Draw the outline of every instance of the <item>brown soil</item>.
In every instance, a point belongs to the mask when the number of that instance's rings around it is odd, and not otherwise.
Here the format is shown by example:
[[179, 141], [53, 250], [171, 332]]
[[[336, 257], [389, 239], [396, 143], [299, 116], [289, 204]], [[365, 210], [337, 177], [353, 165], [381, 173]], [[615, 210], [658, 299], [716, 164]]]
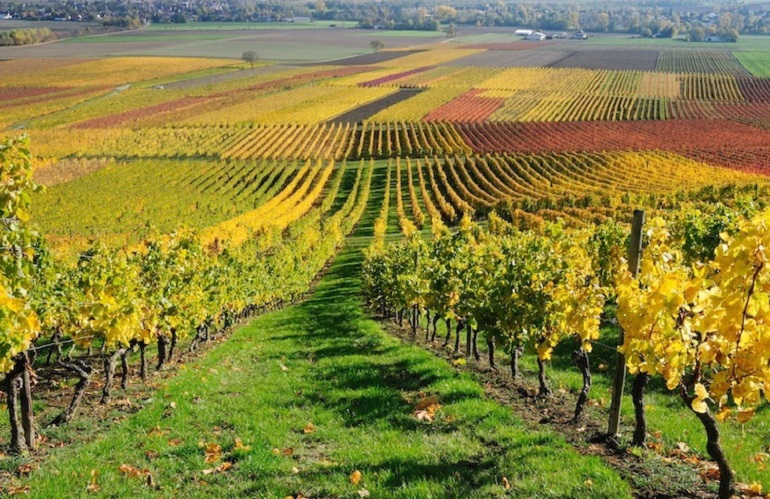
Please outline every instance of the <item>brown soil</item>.
[[658, 51], [654, 50], [588, 50], [569, 53], [566, 57], [549, 65], [549, 67], [560, 68], [577, 68], [603, 70], [626, 70], [655, 71], [657, 65]]
[[329, 121], [331, 123], [360, 123], [368, 118], [389, 107], [412, 97], [422, 92], [422, 89], [401, 89], [399, 91], [367, 104], [360, 106], [337, 117]]
[[376, 52], [374, 53], [361, 55], [323, 63], [326, 65], [343, 65], [347, 66], [354, 65], [371, 65], [389, 61], [416, 53], [420, 51], [386, 51], [384, 52]]

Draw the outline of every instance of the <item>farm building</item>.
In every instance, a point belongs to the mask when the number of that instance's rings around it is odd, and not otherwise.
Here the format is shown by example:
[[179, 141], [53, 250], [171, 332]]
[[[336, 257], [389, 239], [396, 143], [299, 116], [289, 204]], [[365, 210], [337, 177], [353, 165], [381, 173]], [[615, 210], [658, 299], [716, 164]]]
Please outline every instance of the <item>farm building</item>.
[[525, 39], [529, 41], [541, 41], [546, 39], [546, 35], [544, 33], [540, 32], [534, 32], [527, 36], [526, 37]]
[[514, 32], [514, 35], [519, 36], [530, 36], [532, 33], [533, 35], [533, 30], [519, 29]]

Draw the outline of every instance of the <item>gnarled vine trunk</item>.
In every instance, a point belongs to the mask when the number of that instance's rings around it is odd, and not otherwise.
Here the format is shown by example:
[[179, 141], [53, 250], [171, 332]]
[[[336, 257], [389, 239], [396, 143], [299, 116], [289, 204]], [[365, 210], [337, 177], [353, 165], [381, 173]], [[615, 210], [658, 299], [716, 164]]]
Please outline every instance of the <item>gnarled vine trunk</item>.
[[138, 343], [140, 355], [140, 376], [142, 380], [146, 381], [148, 376], [147, 360], [146, 355], [146, 350], [147, 344], [143, 341]]
[[473, 332], [470, 323], [466, 325], [466, 349], [465, 354], [466, 358], [470, 358], [472, 351], [472, 342], [473, 344], [472, 338], [472, 334]]
[[123, 355], [125, 348], [120, 348], [106, 357], [104, 363], [105, 376], [106, 376], [101, 398], [100, 403], [105, 404], [110, 401], [112, 384], [114, 379], [116, 360]]
[[176, 328], [171, 328], [171, 338], [169, 350], [168, 355], [168, 361], [172, 361], [175, 350], [177, 344], [178, 336]]
[[30, 450], [36, 450], [36, 440], [34, 420], [34, 415], [31, 390], [31, 368], [32, 364], [31, 359], [26, 351], [20, 355], [20, 361], [22, 365], [20, 396], [21, 422], [24, 433], [26, 446]]
[[13, 369], [5, 375], [3, 382], [3, 389], [6, 394], [6, 401], [9, 418], [11, 438], [10, 443], [10, 450], [11, 454], [19, 455], [24, 453], [26, 449], [23, 430], [19, 420], [19, 410], [18, 406], [19, 396], [19, 392], [22, 382], [21, 378], [22, 372], [26, 367], [23, 363], [16, 359]]
[[634, 379], [631, 393], [635, 411], [635, 430], [633, 436], [632, 445], [639, 447], [643, 446], [645, 442], [647, 429], [644, 401], [644, 392], [650, 378], [648, 374], [639, 372]]
[[78, 359], [73, 363], [67, 363], [59, 361], [61, 366], [78, 376], [78, 382], [75, 387], [73, 397], [68, 407], [61, 413], [54, 418], [46, 427], [60, 426], [67, 423], [73, 418], [86, 390], [89, 385], [91, 380], [92, 368], [83, 361]]
[[538, 377], [539, 387], [538, 396], [543, 397], [548, 397], [552, 395], [551, 391], [547, 384], [547, 381], [545, 375], [545, 362], [541, 360], [539, 355], [537, 360], [538, 368]]
[[121, 389], [126, 389], [129, 375], [129, 369], [127, 355], [128, 357], [129, 350], [125, 348], [120, 356], [121, 364]]
[[495, 361], [495, 344], [493, 336], [488, 336], [486, 339], [488, 350], [488, 358], [491, 369], [497, 369]]
[[523, 348], [520, 344], [519, 346], [511, 347], [511, 374], [513, 379], [516, 380], [520, 377], [519, 361], [522, 354]]
[[685, 403], [695, 414], [705, 429], [707, 438], [707, 443], [706, 448], [709, 455], [717, 464], [720, 474], [720, 480], [718, 496], [721, 499], [729, 499], [733, 496], [734, 482], [734, 475], [721, 446], [720, 440], [720, 436], [716, 420], [711, 412], [708, 410], [702, 413], [695, 412], [692, 408], [692, 402], [695, 398], [690, 396], [685, 388], [681, 387], [680, 395]]
[[446, 333], [445, 341], [444, 342], [442, 346], [443, 347], [447, 347], [451, 338], [451, 319], [445, 319]]
[[460, 334], [464, 326], [465, 325], [464, 320], [459, 320], [457, 323], [455, 331], [455, 340], [454, 353], [459, 353], [460, 345]]
[[573, 352], [573, 358], [581, 373], [582, 377], [583, 383], [576, 405], [574, 415], [574, 421], [578, 421], [582, 415], [586, 404], [588, 400], [592, 382], [590, 369], [590, 365], [588, 353], [581, 348]]
[[165, 335], [159, 335], [157, 340], [158, 350], [158, 362], [156, 368], [157, 372], [158, 371], [162, 370], [167, 360], [167, 349], [169, 341]]

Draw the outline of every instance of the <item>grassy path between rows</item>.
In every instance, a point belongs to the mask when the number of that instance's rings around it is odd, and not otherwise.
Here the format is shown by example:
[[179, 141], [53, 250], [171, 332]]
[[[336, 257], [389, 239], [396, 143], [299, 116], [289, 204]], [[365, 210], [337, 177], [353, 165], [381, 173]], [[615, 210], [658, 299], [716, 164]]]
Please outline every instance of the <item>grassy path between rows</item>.
[[[361, 247], [368, 240], [359, 233], [339, 256], [307, 302], [260, 317], [200, 359], [182, 366], [179, 374], [168, 381], [145, 408], [88, 443], [55, 450], [23, 483], [32, 497], [73, 497], [99, 495], [110, 497], [172, 496], [187, 497], [365, 497], [478, 497], [629, 497], [629, 486], [599, 458], [580, 455], [557, 433], [530, 428], [507, 408], [483, 397], [483, 388], [467, 374], [461, 374], [422, 348], [405, 344], [385, 333], [377, 322], [369, 318], [359, 302]], [[422, 396], [437, 396], [440, 406], [433, 421], [419, 421], [413, 413]], [[216, 444], [222, 447], [222, 458], [206, 464], [206, 444]], [[233, 464], [229, 469], [205, 474], [227, 462]], [[356, 470], [362, 474], [357, 484], [350, 477]]]

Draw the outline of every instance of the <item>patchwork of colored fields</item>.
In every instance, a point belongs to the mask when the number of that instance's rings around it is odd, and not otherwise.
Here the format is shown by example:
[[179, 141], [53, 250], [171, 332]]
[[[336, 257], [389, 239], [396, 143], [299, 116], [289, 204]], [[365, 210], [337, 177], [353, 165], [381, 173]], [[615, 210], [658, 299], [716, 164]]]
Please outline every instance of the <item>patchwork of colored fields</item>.
[[[482, 165], [495, 155], [566, 154], [552, 161], [572, 161], [573, 154], [663, 154], [674, 164], [700, 164], [765, 174], [770, 164], [770, 79], [756, 77], [727, 49], [591, 47], [565, 41], [558, 43], [441, 44], [413, 50], [386, 51], [324, 65], [263, 65], [252, 70], [233, 60], [148, 58], [16, 60], [2, 62], [5, 76], [0, 88], [5, 107], [0, 124], [13, 134], [24, 132], [32, 136], [33, 154], [50, 177], [74, 164], [100, 165], [98, 169], [73, 168], [87, 177], [55, 186], [42, 196], [38, 216], [48, 232], [67, 237], [115, 233], [115, 219], [135, 227], [150, 219], [162, 230], [170, 230], [178, 220], [200, 228], [246, 213], [289, 185], [296, 162], [396, 158], [422, 159], [424, 182], [453, 178], [459, 186], [467, 176], [449, 173], [450, 157], [477, 157]], [[505, 199], [519, 197], [501, 177], [480, 175], [486, 194], [459, 195], [467, 205], [479, 210]], [[104, 199], [96, 203], [88, 221], [70, 215], [99, 192], [101, 182], [124, 186], [130, 206]], [[147, 175], [156, 176], [149, 191], [140, 186]], [[199, 180], [215, 171], [221, 182]], [[171, 188], [175, 198], [158, 200]], [[425, 196], [449, 194], [450, 187]], [[293, 168], [278, 167], [288, 161]]]
[[[394, 33], [386, 51], [364, 55], [370, 34], [340, 31], [340, 38], [363, 37], [342, 51], [323, 46], [337, 31], [320, 31], [304, 43], [319, 43], [312, 64], [294, 53], [279, 63], [260, 61], [255, 68], [236, 59], [246, 44], [233, 46], [231, 59], [159, 57], [141, 57], [16, 59], [0, 62], [1, 135], [29, 135], [36, 179], [48, 189], [33, 194], [32, 217], [63, 260], [87, 247], [91, 238], [128, 251], [149, 234], [170, 234], [180, 229], [194, 229], [206, 249], [239, 248], [266, 258], [259, 271], [285, 283], [290, 292], [262, 297], [261, 305], [299, 296], [363, 217], [379, 231], [410, 234], [443, 223], [455, 226], [465, 214], [482, 220], [493, 210], [520, 228], [542, 227], [547, 220], [562, 220], [567, 227], [583, 227], [611, 220], [628, 222], [634, 209], [644, 207], [650, 216], [688, 207], [703, 207], [717, 200], [736, 206], [750, 202], [762, 207], [770, 201], [770, 53], [734, 48], [631, 42], [614, 45], [565, 40], [534, 43], [508, 40], [480, 43], [473, 37], [442, 42]], [[191, 41], [191, 35], [153, 31], [151, 35], [126, 34], [104, 43], [112, 46]], [[734, 450], [741, 479], [758, 481], [763, 478], [747, 458], [754, 450]], [[273, 271], [272, 264], [303, 267], [296, 283]], [[212, 32], [196, 38], [217, 45], [239, 34]], [[101, 49], [99, 40], [82, 40], [60, 45], [88, 50]], [[277, 45], [297, 35], [268, 32], [265, 39]], [[702, 452], [702, 443], [686, 434], [672, 437]], [[735, 441], [744, 429], [734, 424], [726, 434]], [[395, 211], [398, 226], [387, 224], [390, 211]], [[767, 411], [755, 419], [767, 424]]]

